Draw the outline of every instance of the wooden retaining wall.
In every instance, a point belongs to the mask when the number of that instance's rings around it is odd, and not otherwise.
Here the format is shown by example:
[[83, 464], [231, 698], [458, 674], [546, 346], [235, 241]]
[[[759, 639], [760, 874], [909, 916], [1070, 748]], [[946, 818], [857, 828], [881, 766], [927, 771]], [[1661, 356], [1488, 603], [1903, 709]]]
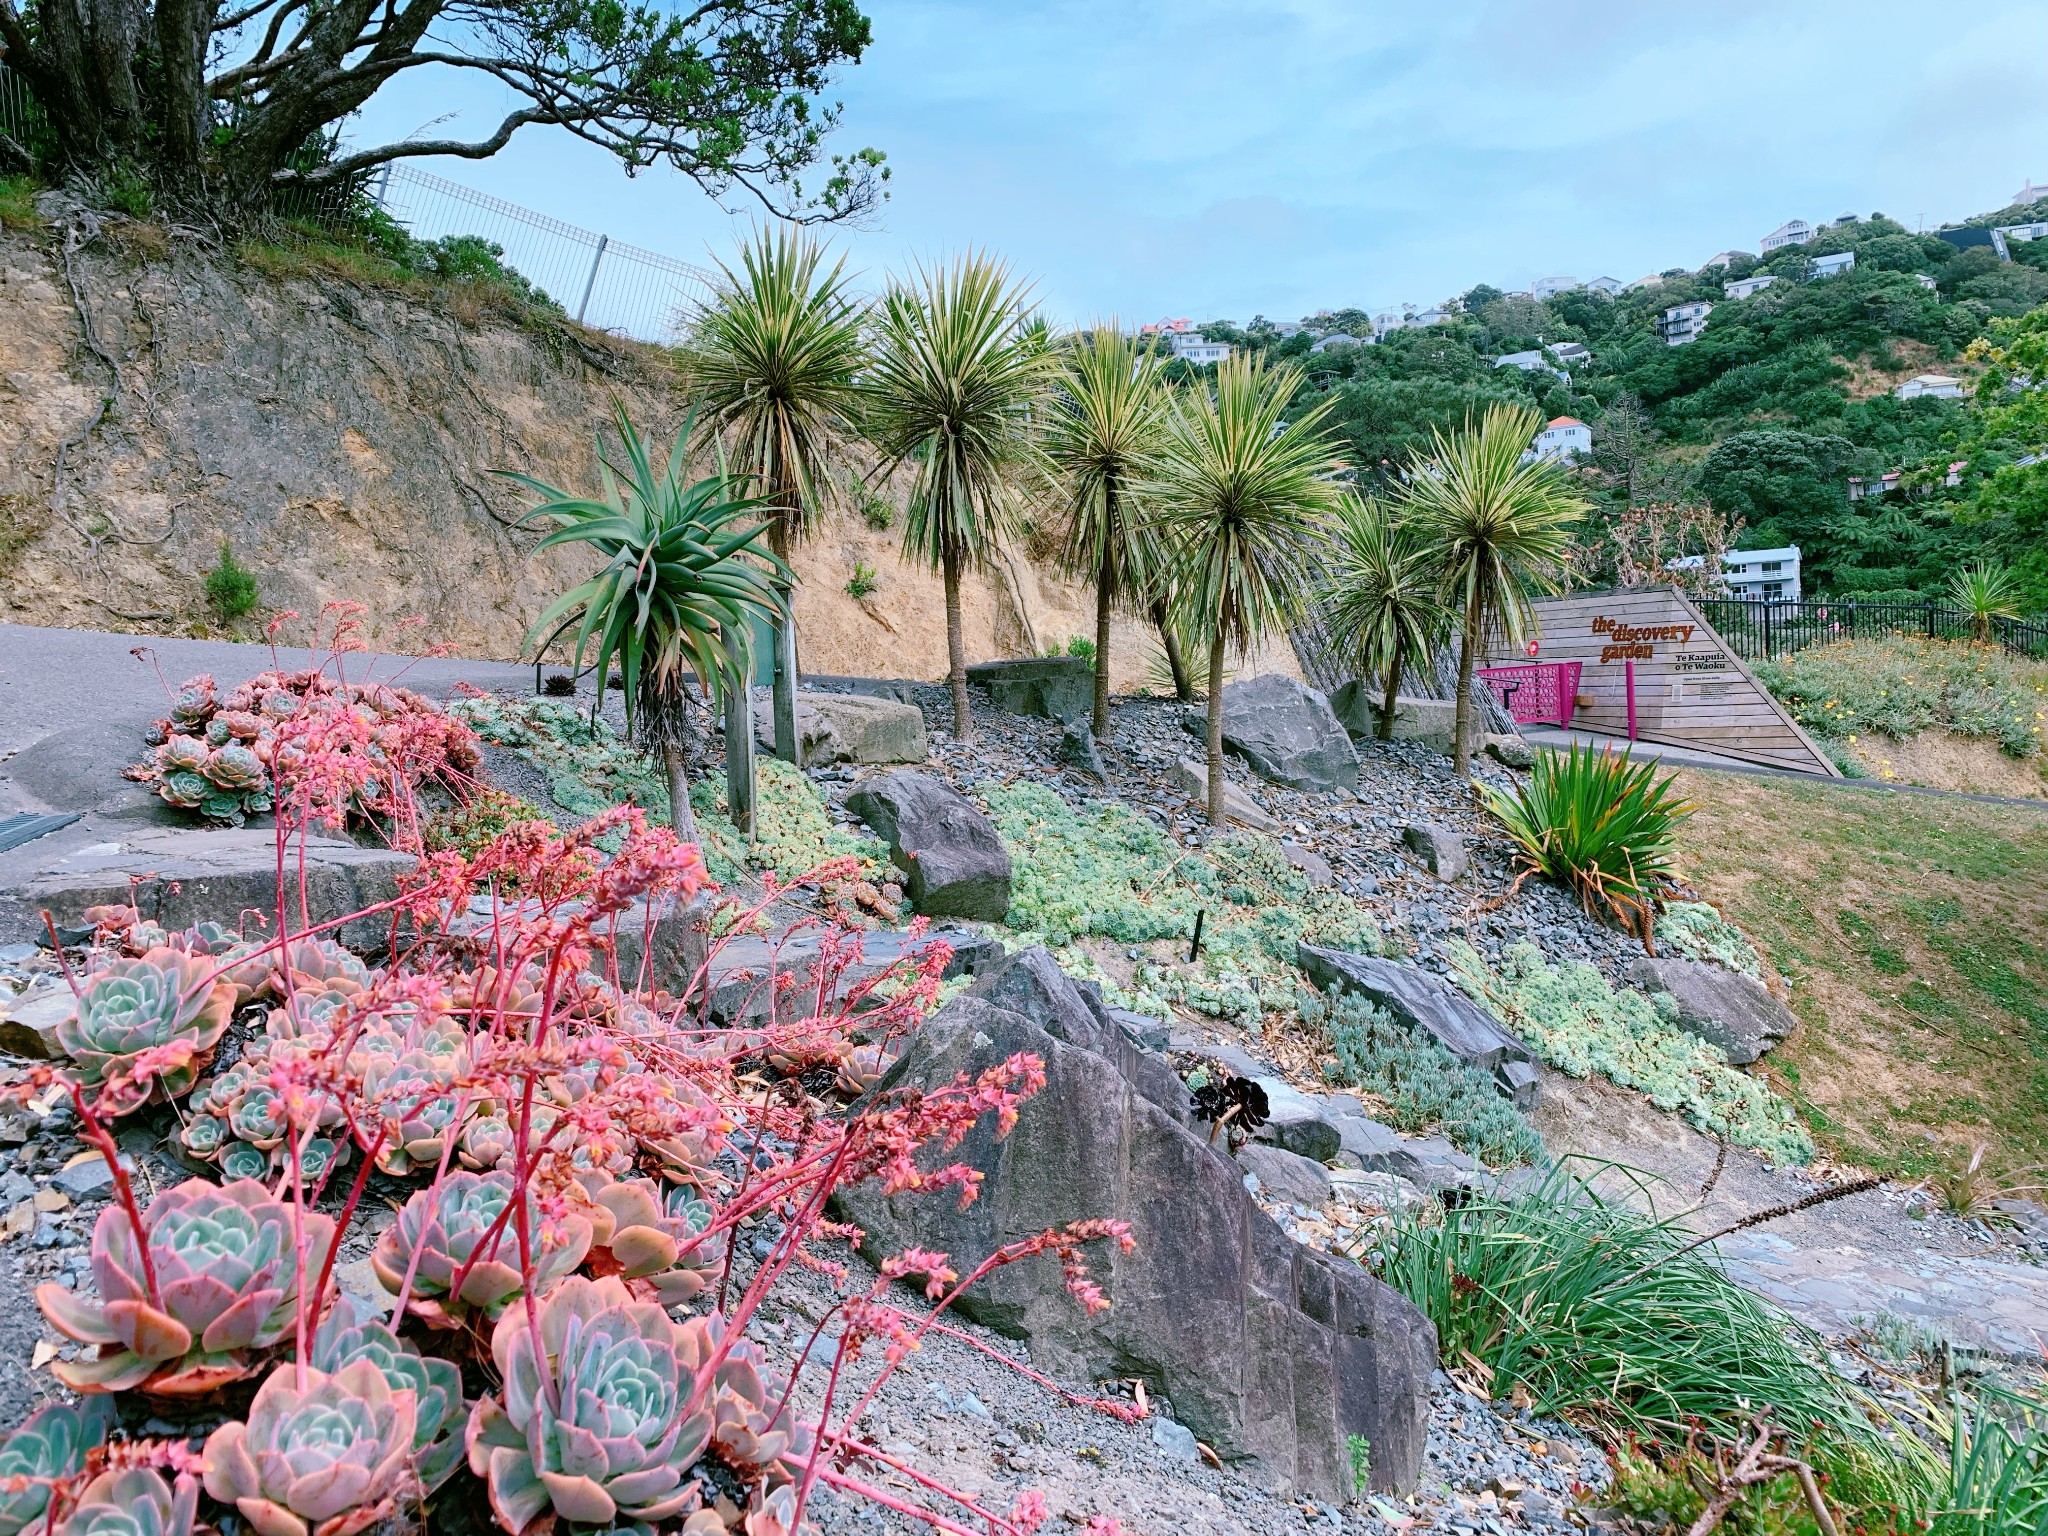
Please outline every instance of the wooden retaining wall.
[[[1571, 594], [1537, 601], [1538, 662], [1582, 662], [1573, 728], [1627, 739], [1629, 733], [1626, 678], [1632, 662], [1637, 739], [1706, 750], [1762, 765], [1840, 777], [1834, 765], [1715, 632], [1692, 602], [1676, 587], [1656, 586]], [[1526, 664], [1529, 655], [1494, 656], [1493, 665]]]

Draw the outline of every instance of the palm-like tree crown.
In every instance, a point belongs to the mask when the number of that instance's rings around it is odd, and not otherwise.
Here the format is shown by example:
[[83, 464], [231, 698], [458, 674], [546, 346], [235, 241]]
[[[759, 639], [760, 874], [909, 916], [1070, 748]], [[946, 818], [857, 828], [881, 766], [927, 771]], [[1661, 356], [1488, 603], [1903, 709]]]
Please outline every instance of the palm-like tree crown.
[[1331, 477], [1342, 465], [1320, 427], [1331, 401], [1321, 401], [1289, 422], [1281, 419], [1302, 377], [1290, 366], [1267, 370], [1261, 358], [1240, 354], [1219, 363], [1212, 393], [1197, 386], [1175, 398], [1170, 431], [1145, 490], [1167, 546], [1165, 577], [1183, 628], [1189, 636], [1218, 634], [1242, 654], [1298, 613], [1307, 588], [1304, 555], [1308, 535], [1334, 505], [1339, 489]]
[[856, 376], [864, 358], [863, 314], [848, 290], [843, 259], [826, 269], [824, 249], [812, 235], [788, 225], [761, 231], [742, 251], [739, 273], [721, 263], [722, 281], [692, 319], [682, 359], [685, 382], [698, 404], [700, 438], [721, 437], [736, 464], [757, 475], [774, 517], [772, 541], [780, 555], [803, 533], [818, 503], [826, 456], [857, 410]]
[[1510, 405], [1489, 406], [1479, 423], [1447, 437], [1433, 430], [1433, 451], [1411, 476], [1405, 500], [1417, 533], [1435, 547], [1446, 593], [1464, 607], [1481, 600], [1481, 621], [1495, 626], [1506, 644], [1519, 645], [1532, 618], [1531, 597], [1557, 590], [1574, 527], [1587, 507], [1556, 460], [1524, 457], [1541, 425], [1540, 413]]
[[1333, 565], [1323, 595], [1334, 649], [1367, 675], [1383, 674], [1399, 657], [1428, 658], [1446, 628], [1449, 616], [1439, 597], [1440, 581], [1432, 553], [1398, 522], [1384, 502], [1347, 493], [1338, 507]]
[[990, 257], [970, 254], [937, 271], [919, 270], [914, 282], [893, 284], [874, 319], [872, 362], [863, 381], [867, 427], [889, 470], [908, 462], [914, 476], [904, 524], [904, 554], [935, 567], [981, 567], [1012, 519], [1005, 472], [1030, 456], [1030, 411], [1045, 382], [1048, 352], [1020, 331], [1026, 290], [1011, 282], [1006, 265]]
[[1107, 574], [1119, 590], [1142, 563], [1142, 527], [1125, 498], [1158, 449], [1169, 414], [1169, 398], [1161, 382], [1161, 365], [1150, 349], [1111, 326], [1098, 326], [1078, 337], [1062, 359], [1053, 404], [1047, 415], [1044, 452], [1059, 475], [1068, 533], [1061, 559], [1074, 574], [1093, 579]]

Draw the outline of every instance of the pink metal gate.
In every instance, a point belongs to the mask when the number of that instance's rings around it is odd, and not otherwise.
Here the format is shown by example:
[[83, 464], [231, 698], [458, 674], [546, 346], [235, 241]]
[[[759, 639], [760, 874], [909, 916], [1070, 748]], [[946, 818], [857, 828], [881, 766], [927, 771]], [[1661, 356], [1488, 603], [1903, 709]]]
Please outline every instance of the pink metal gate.
[[1504, 666], [1478, 669], [1476, 675], [1484, 680], [1518, 724], [1547, 723], [1569, 728], [1572, 719], [1582, 664], [1574, 661]]

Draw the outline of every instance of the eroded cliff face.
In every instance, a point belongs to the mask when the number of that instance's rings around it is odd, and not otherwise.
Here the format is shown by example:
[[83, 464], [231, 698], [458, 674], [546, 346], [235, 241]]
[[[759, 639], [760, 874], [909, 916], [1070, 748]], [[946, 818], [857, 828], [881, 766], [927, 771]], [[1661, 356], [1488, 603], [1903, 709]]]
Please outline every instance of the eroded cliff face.
[[[665, 353], [570, 329], [551, 334], [327, 275], [277, 276], [196, 242], [147, 227], [93, 221], [44, 201], [56, 217], [42, 230], [0, 235], [0, 620], [169, 634], [207, 632], [202, 580], [225, 540], [258, 578], [264, 611], [314, 615], [335, 599], [366, 603], [372, 640], [397, 644], [405, 617], [425, 618], [420, 643], [447, 642], [464, 654], [512, 659], [537, 614], [584, 569], [574, 552], [533, 553], [539, 533], [516, 525], [527, 501], [492, 471], [512, 468], [565, 487], [596, 487], [595, 433], [619, 398], [646, 438], [667, 445], [687, 414]], [[945, 670], [943, 607], [937, 578], [899, 560], [897, 534], [841, 511], [797, 554], [800, 655], [805, 671], [936, 678]], [[1094, 631], [1090, 594], [1019, 559], [965, 593], [969, 660], [1016, 654]], [[1141, 680], [1152, 642], [1141, 626], [1118, 621], [1119, 684]], [[844, 591], [858, 564], [875, 572], [876, 589], [863, 600]]]

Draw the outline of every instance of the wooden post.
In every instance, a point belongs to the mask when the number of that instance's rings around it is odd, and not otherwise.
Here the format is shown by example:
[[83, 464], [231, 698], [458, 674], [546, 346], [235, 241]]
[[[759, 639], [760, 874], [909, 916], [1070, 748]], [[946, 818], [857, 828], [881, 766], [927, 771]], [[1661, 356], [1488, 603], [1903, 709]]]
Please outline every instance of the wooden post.
[[1633, 742], [1637, 739], [1636, 701], [1633, 660], [1625, 660], [1624, 665], [1628, 738]]
[[729, 812], [737, 830], [752, 839], [757, 776], [750, 673], [744, 666], [748, 651], [739, 635], [728, 629], [723, 636], [724, 647], [735, 668], [734, 686], [728, 688], [725, 703], [724, 735]]

